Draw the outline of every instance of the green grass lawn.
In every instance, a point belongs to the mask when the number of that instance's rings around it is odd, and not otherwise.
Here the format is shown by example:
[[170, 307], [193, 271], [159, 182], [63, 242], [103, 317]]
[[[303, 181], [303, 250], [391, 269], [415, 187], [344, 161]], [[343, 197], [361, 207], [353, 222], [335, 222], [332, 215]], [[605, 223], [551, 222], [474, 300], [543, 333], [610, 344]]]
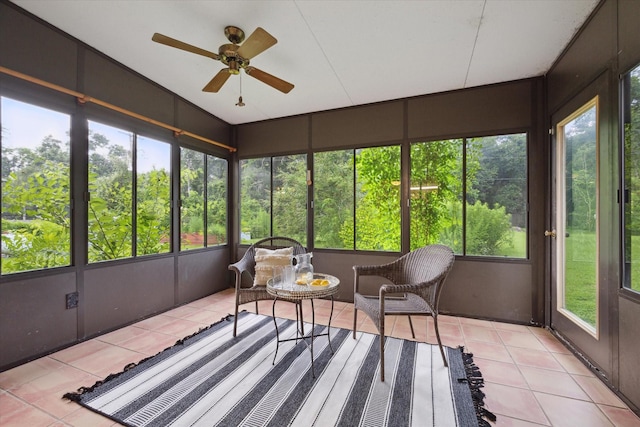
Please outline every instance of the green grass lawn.
[[[596, 242], [595, 233], [590, 233], [577, 230], [571, 230], [566, 241], [566, 262], [565, 307], [589, 324], [595, 327], [597, 310], [596, 265]], [[640, 292], [640, 236], [632, 236], [631, 259], [630, 288]]]
[[512, 233], [512, 245], [505, 245], [499, 249], [497, 256], [502, 256], [512, 258], [519, 258], [523, 259], [526, 258], [527, 242], [527, 235], [526, 231], [515, 231], [515, 229]]
[[596, 267], [596, 238], [595, 233], [578, 230], [569, 230], [569, 236], [565, 240], [565, 308], [593, 327], [596, 325], [597, 306]]

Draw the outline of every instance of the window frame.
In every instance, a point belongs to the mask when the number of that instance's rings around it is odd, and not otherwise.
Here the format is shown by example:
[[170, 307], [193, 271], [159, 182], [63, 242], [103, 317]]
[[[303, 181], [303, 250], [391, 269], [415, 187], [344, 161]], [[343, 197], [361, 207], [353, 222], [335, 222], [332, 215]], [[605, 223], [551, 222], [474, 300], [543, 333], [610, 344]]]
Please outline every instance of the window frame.
[[618, 194], [620, 209], [619, 217], [620, 219], [620, 278], [619, 289], [620, 295], [634, 302], [640, 303], [640, 289], [634, 289], [630, 282], [631, 278], [630, 271], [632, 268], [632, 260], [630, 260], [628, 269], [626, 258], [627, 252], [626, 248], [627, 228], [626, 220], [627, 222], [626, 205], [631, 201], [631, 190], [627, 188], [627, 174], [626, 161], [627, 157], [626, 142], [626, 133], [625, 128], [627, 123], [631, 124], [631, 110], [628, 106], [631, 102], [631, 74], [635, 72], [640, 73], [640, 61], [624, 72], [620, 74], [619, 85], [620, 100], [619, 121], [619, 167], [620, 171], [619, 196]]
[[[530, 150], [530, 130], [526, 128], [516, 128], [514, 129], [506, 129], [458, 135], [444, 136], [436, 138], [412, 138], [409, 142], [409, 148], [414, 144], [436, 142], [450, 140], [460, 140], [462, 147], [462, 192], [461, 196], [462, 208], [462, 253], [456, 253], [456, 257], [478, 261], [495, 261], [515, 263], [530, 263], [530, 218], [529, 214], [530, 210], [530, 185], [529, 180], [530, 170], [529, 166]], [[468, 217], [467, 206], [467, 196], [468, 192], [467, 185], [467, 156], [468, 142], [473, 139], [497, 137], [510, 135], [524, 135], [525, 141], [526, 184], [525, 186], [526, 204], [525, 215], [526, 229], [525, 256], [521, 258], [513, 257], [507, 257], [495, 255], [484, 255], [468, 254], [467, 247], [468, 238], [467, 233], [467, 221]], [[409, 181], [411, 177], [411, 151], [409, 151], [409, 162], [408, 168]], [[409, 227], [411, 226], [410, 215], [411, 208], [409, 206]]]
[[269, 188], [269, 206], [268, 210], [269, 222], [269, 229], [266, 236], [252, 237], [248, 240], [254, 240], [266, 237], [274, 236], [274, 158], [281, 158], [293, 156], [304, 156], [304, 160], [306, 165], [306, 172], [305, 176], [307, 184], [306, 189], [307, 198], [306, 205], [306, 222], [304, 242], [300, 242], [303, 246], [308, 247], [309, 235], [311, 226], [309, 220], [309, 213], [312, 203], [309, 194], [309, 188], [311, 185], [309, 163], [309, 153], [305, 152], [292, 152], [288, 153], [280, 153], [262, 156], [247, 157], [238, 159], [238, 220], [239, 224], [236, 237], [239, 245], [244, 245], [248, 246], [252, 244], [246, 241], [243, 237], [242, 223], [243, 219], [242, 192], [243, 183], [242, 168], [242, 163], [246, 161], [262, 160], [263, 162], [268, 159], [269, 169], [269, 178], [268, 182]]
[[[177, 250], [178, 253], [188, 253], [209, 248], [228, 245], [229, 241], [229, 161], [224, 158], [197, 148], [181, 145], [179, 147], [180, 164], [179, 185], [180, 190], [178, 216], [179, 229], [178, 233], [180, 237]], [[202, 235], [203, 241], [202, 246], [190, 248], [183, 248], [182, 240], [183, 228], [183, 219], [184, 195], [182, 192], [182, 156], [183, 150], [188, 150], [202, 155], [202, 224], [203, 228]], [[209, 242], [209, 228], [211, 224], [209, 220], [209, 204], [211, 200], [209, 196], [210, 175], [209, 170], [209, 165], [212, 157], [224, 162], [225, 198], [224, 216], [226, 221], [224, 225], [225, 233], [224, 243], [213, 244]]]
[[[0, 279], [3, 279], [20, 275], [41, 274], [49, 271], [73, 268], [75, 265], [75, 253], [74, 230], [75, 222], [73, 213], [74, 197], [74, 182], [73, 178], [74, 168], [74, 152], [73, 143], [74, 113], [72, 107], [67, 107], [67, 103], [59, 101], [57, 97], [34, 96], [30, 93], [22, 93], [21, 91], [5, 90], [0, 91], [0, 99], [4, 98], [39, 109], [49, 111], [56, 114], [67, 116], [68, 120], [68, 139], [69, 146], [68, 153], [68, 167], [69, 171], [68, 180], [68, 197], [67, 204], [69, 228], [68, 252], [68, 263], [63, 264], [50, 267], [39, 267], [31, 269], [9, 272], [0, 274]], [[0, 133], [0, 146], [3, 146], [2, 137]], [[0, 113], [0, 124], [3, 124], [1, 118], [1, 110]]]

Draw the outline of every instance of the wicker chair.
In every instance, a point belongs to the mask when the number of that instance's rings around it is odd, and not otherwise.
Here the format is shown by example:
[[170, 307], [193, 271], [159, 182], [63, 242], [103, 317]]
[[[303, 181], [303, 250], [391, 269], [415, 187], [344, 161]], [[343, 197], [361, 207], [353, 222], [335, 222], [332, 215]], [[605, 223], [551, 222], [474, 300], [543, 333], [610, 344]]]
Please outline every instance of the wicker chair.
[[255, 253], [257, 248], [266, 248], [270, 249], [288, 247], [293, 247], [293, 254], [298, 255], [306, 252], [305, 248], [302, 244], [295, 240], [287, 237], [267, 237], [251, 245], [240, 260], [233, 264], [229, 265], [229, 270], [235, 271], [235, 310], [233, 336], [235, 337], [237, 333], [238, 306], [243, 304], [256, 301], [256, 313], [258, 313], [258, 301], [263, 300], [273, 300], [273, 297], [267, 293], [266, 286], [254, 285], [255, 267]]
[[[413, 251], [388, 264], [373, 266], [354, 266], [354, 314], [353, 337], [356, 338], [357, 313], [359, 309], [363, 311], [375, 322], [380, 334], [380, 367], [381, 381], [384, 381], [385, 315], [408, 315], [412, 334], [415, 339], [413, 327], [411, 320], [411, 315], [429, 315], [433, 316], [436, 335], [444, 365], [448, 366], [440, 338], [437, 319], [440, 294], [446, 278], [453, 265], [454, 257], [453, 251], [449, 247], [442, 245], [430, 245]], [[362, 295], [359, 291], [359, 280], [360, 276], [378, 276], [388, 279], [392, 284], [384, 284], [380, 287], [378, 296], [372, 296]], [[389, 294], [404, 294], [400, 296], [387, 295]]]

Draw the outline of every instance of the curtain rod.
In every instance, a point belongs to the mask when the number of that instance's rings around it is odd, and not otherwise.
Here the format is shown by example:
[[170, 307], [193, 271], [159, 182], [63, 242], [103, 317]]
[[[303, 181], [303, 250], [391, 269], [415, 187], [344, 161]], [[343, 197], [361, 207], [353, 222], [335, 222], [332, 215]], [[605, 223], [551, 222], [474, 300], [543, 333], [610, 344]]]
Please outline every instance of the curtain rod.
[[36, 84], [77, 98], [78, 101], [83, 104], [87, 102], [93, 103], [129, 116], [158, 126], [173, 131], [175, 136], [184, 135], [227, 149], [231, 152], [236, 152], [235, 148], [224, 144], [198, 135], [182, 129], [173, 126], [136, 113], [87, 95], [31, 76], [0, 66], [0, 72]]

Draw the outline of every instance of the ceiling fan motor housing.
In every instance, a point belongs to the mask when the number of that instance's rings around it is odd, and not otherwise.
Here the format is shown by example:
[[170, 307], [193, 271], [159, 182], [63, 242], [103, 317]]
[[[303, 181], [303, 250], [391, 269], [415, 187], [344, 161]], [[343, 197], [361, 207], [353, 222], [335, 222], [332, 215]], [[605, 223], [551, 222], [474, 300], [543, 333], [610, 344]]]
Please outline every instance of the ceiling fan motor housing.
[[225, 64], [229, 66], [229, 73], [234, 74], [238, 74], [240, 68], [244, 68], [249, 65], [249, 60], [242, 57], [237, 53], [239, 46], [232, 44], [225, 44], [220, 46], [218, 52], [220, 57], [220, 61]]

